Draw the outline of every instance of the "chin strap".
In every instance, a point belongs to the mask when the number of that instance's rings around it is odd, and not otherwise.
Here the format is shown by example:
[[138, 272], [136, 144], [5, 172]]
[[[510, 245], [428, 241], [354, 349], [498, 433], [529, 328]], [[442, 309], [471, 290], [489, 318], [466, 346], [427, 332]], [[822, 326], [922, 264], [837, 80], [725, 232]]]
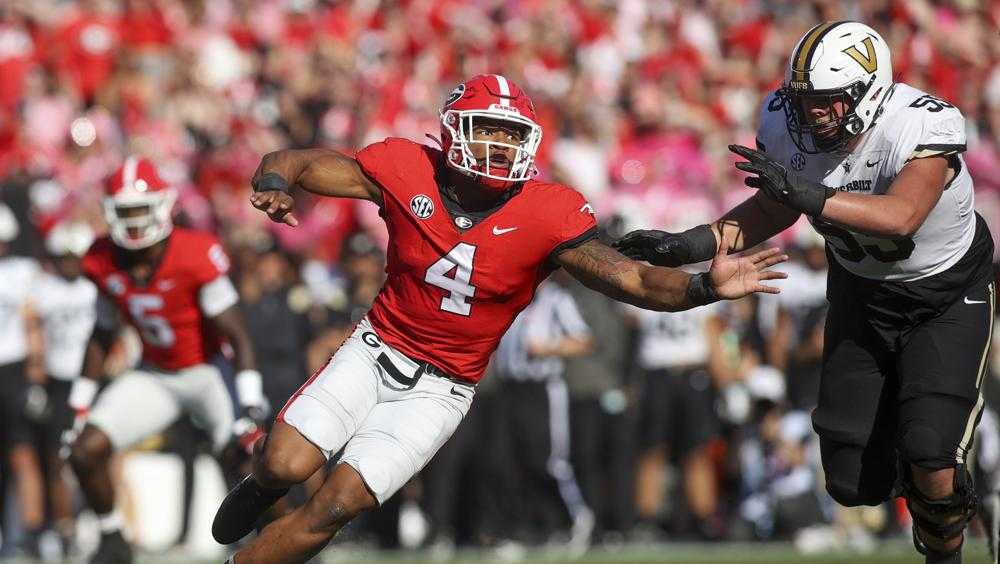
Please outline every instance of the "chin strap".
[[443, 144], [440, 138], [433, 136], [429, 133], [425, 133], [425, 136], [432, 141], [437, 144], [438, 147], [443, 150], [444, 148]]

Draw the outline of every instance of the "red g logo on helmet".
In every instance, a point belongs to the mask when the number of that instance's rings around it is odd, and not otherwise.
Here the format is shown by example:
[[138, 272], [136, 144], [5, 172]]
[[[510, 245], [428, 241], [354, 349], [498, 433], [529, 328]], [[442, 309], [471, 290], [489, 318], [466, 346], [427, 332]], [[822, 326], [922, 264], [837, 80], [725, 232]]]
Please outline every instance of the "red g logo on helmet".
[[460, 99], [465, 92], [465, 84], [463, 83], [455, 87], [449, 95], [444, 104], [445, 108], [446, 108], [459, 99]]
[[[464, 174], [477, 177], [483, 185], [493, 189], [506, 190], [517, 182], [525, 181], [535, 174], [534, 160], [542, 135], [541, 127], [537, 124], [533, 104], [526, 94], [513, 82], [500, 75], [479, 75], [457, 86], [448, 96], [441, 112], [442, 134], [442, 144], [447, 165]], [[472, 131], [478, 119], [505, 123], [524, 132], [521, 141], [515, 144], [473, 139]], [[491, 167], [489, 157], [480, 162], [476, 159], [471, 149], [474, 144], [487, 144], [487, 157], [491, 145], [515, 150], [513, 161], [505, 168]]]

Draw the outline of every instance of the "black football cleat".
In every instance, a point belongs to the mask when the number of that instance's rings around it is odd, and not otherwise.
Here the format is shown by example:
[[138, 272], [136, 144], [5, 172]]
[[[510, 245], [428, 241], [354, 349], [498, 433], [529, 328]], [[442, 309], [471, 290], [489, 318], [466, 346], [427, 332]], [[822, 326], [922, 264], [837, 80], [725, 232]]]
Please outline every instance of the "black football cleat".
[[98, 548], [94, 554], [88, 559], [90, 564], [133, 564], [133, 552], [131, 547], [123, 537], [120, 531], [102, 534]]
[[212, 532], [214, 539], [219, 543], [225, 545], [235, 543], [254, 530], [256, 524], [262, 514], [287, 493], [288, 489], [276, 490], [269, 490], [262, 487], [255, 481], [252, 474], [246, 477], [229, 492], [221, 504], [213, 521]]

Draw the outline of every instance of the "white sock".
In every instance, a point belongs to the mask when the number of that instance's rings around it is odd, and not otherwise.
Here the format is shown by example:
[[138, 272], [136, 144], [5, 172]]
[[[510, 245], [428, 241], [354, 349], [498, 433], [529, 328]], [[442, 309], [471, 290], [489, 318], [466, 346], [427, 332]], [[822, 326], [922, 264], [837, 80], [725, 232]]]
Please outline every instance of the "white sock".
[[116, 509], [106, 514], [98, 515], [99, 527], [102, 534], [110, 534], [121, 530], [123, 522], [120, 512]]

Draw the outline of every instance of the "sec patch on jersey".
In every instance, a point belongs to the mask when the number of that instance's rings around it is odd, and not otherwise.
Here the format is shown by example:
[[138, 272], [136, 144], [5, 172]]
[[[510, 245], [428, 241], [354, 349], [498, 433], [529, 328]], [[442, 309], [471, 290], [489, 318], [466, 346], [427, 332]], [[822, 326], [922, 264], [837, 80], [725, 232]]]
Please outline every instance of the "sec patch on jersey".
[[417, 218], [422, 219], [426, 219], [432, 216], [435, 208], [431, 198], [424, 194], [419, 194], [410, 199], [410, 209]]

